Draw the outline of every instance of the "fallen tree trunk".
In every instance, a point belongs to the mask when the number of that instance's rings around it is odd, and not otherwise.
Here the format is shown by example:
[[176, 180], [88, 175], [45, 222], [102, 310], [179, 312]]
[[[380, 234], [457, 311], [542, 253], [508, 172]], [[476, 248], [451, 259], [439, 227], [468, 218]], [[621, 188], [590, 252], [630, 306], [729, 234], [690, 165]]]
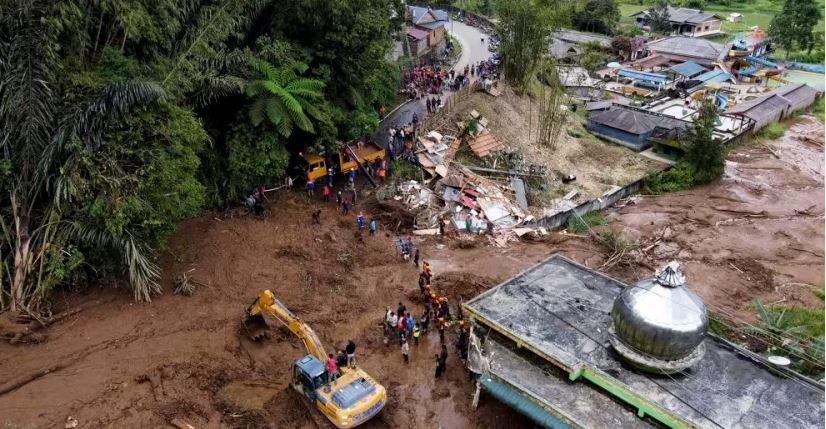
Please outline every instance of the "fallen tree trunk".
[[60, 370], [64, 368], [69, 364], [65, 363], [60, 363], [62, 364], [57, 364], [20, 377], [0, 387], [0, 396], [4, 395], [18, 389], [23, 386], [42, 377]]

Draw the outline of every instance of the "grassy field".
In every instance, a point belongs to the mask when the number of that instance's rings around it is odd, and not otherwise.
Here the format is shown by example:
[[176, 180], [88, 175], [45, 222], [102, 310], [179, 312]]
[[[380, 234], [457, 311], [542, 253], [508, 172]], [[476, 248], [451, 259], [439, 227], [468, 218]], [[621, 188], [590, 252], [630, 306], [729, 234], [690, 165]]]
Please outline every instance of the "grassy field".
[[[733, 2], [727, 6], [707, 3], [706, 11], [715, 12], [724, 19], [722, 29], [728, 33], [735, 33], [747, 30], [755, 24], [766, 31], [772, 19], [782, 8], [782, 1], [761, 0], [750, 2]], [[621, 14], [620, 25], [633, 25], [633, 19], [629, 16], [635, 13], [653, 7], [654, 3], [646, 0], [642, 2], [621, 2], [619, 6]], [[732, 23], [725, 20], [729, 14], [735, 12], [743, 14], [743, 21], [738, 23]], [[816, 0], [823, 9], [825, 0]], [[817, 28], [823, 28], [824, 22], [822, 18]]]

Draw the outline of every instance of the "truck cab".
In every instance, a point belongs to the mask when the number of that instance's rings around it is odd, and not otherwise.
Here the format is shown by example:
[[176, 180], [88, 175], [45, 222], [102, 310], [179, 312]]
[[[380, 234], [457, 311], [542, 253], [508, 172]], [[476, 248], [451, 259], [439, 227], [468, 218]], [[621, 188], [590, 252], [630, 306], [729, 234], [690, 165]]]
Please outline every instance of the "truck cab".
[[306, 163], [306, 173], [309, 180], [315, 181], [323, 177], [327, 174], [329, 166], [327, 164], [325, 159], [317, 154], [311, 153], [302, 153], [301, 156]]

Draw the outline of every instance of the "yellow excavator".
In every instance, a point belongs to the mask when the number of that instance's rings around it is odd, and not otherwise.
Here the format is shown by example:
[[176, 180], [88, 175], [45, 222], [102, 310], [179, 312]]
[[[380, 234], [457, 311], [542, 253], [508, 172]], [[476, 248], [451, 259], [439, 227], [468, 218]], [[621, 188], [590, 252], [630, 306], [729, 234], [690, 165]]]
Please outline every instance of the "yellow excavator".
[[336, 428], [353, 428], [365, 422], [378, 414], [388, 401], [385, 388], [359, 367], [341, 368], [334, 374], [329, 374], [324, 365], [328, 356], [319, 338], [311, 328], [292, 313], [282, 302], [275, 298], [271, 290], [264, 290], [247, 310], [242, 324], [252, 340], [262, 339], [268, 329], [267, 319], [274, 319], [286, 327], [302, 340], [309, 354], [292, 362], [292, 388], [322, 413]]

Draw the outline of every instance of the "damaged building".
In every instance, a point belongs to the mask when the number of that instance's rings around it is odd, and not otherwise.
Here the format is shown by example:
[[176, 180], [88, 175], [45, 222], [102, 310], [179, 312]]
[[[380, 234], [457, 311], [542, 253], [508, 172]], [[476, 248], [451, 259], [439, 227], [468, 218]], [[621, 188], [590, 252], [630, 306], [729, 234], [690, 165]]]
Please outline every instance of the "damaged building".
[[824, 426], [824, 385], [800, 375], [708, 332], [709, 317], [704, 304], [693, 292], [677, 264], [672, 263], [635, 285], [627, 285], [560, 255], [555, 255], [463, 304], [463, 312], [472, 322], [468, 367], [479, 378], [473, 404], [485, 406], [480, 393], [511, 406], [544, 428], [763, 428], [786, 429], [816, 428]]

